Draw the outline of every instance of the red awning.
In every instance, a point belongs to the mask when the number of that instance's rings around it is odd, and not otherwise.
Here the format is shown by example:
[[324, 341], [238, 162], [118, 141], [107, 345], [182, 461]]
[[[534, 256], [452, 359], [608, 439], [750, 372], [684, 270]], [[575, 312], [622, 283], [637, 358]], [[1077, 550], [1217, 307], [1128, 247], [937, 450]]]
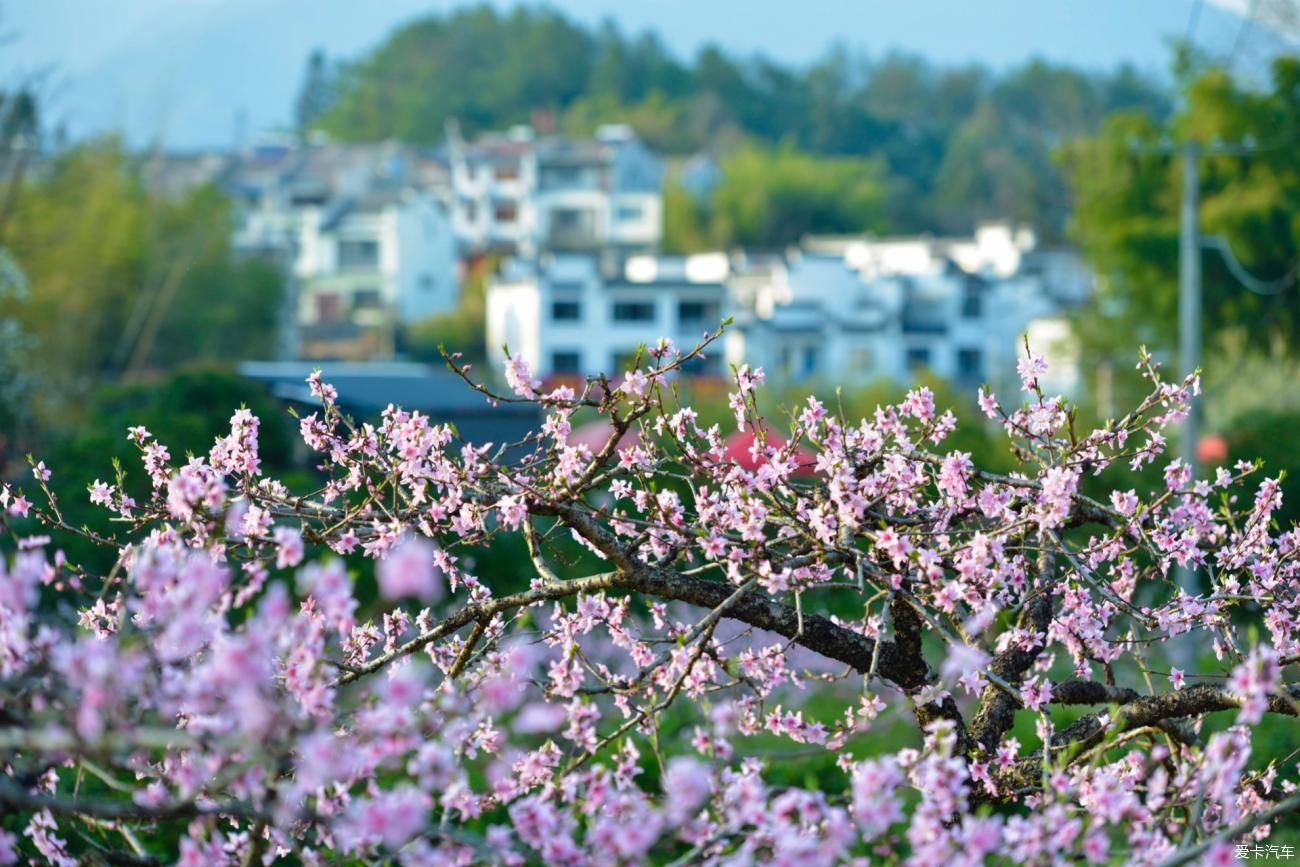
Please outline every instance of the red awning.
[[[757, 461], [752, 450], [756, 435], [754, 429], [750, 427], [743, 431], [737, 431], [726, 439], [724, 457], [734, 461], [747, 471], [754, 472], [768, 460], [760, 450]], [[804, 447], [798, 447], [793, 455], [797, 465], [793, 475], [807, 476], [815, 474], [816, 454]], [[766, 434], [766, 445], [770, 448], [783, 449], [789, 441], [774, 431], [768, 430]]]

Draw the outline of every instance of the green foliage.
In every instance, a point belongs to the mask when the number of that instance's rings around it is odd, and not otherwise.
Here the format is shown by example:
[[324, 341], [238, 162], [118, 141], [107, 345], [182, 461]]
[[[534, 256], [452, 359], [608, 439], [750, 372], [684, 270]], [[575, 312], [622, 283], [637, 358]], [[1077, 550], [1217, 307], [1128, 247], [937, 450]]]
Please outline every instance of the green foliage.
[[725, 246], [783, 246], [794, 242], [807, 233], [855, 233], [884, 228], [884, 199], [883, 168], [879, 161], [866, 159], [814, 157], [784, 146], [773, 152], [747, 146], [730, 155], [722, 164], [723, 180], [712, 195], [713, 218], [716, 222], [715, 239]]
[[1035, 222], [1050, 237], [1064, 226], [1069, 203], [1064, 177], [1050, 158], [1053, 148], [1072, 137], [1095, 131], [1108, 111], [1130, 107], [1163, 117], [1169, 102], [1161, 89], [1129, 68], [1098, 75], [1036, 61], [1000, 76], [977, 66], [940, 69], [914, 56], [894, 54], [870, 63], [839, 47], [805, 68], [788, 67], [764, 58], [739, 59], [710, 44], [687, 63], [674, 57], [654, 34], [624, 35], [611, 23], [591, 32], [546, 9], [520, 8], [507, 14], [482, 6], [413, 21], [345, 71], [334, 107], [319, 120], [319, 127], [348, 141], [399, 138], [426, 145], [441, 142], [446, 122], [455, 117], [466, 135], [545, 117], [572, 134], [585, 134], [603, 122], [629, 122], [652, 147], [674, 155], [706, 150], [721, 158], [748, 142], [761, 149], [790, 147], [810, 154], [871, 159], [887, 182], [883, 220], [893, 231], [968, 231], [976, 218], [1013, 216]]
[[26, 278], [26, 298], [0, 297], [0, 319], [10, 315], [34, 343], [27, 372], [40, 383], [35, 409], [39, 423], [68, 426], [85, 418], [85, 400], [96, 383], [171, 368], [183, 362], [264, 355], [271, 350], [282, 300], [282, 278], [269, 263], [234, 257], [229, 245], [231, 218], [229, 203], [213, 188], [201, 188], [173, 201], [149, 194], [140, 182], [135, 166], [117, 142], [110, 140], [85, 144], [57, 157], [41, 176], [22, 187], [4, 242]]
[[[183, 464], [186, 454], [207, 455], [215, 436], [228, 431], [232, 408], [247, 406], [261, 421], [259, 432], [260, 454], [266, 471], [282, 478], [298, 478], [288, 471], [293, 465], [296, 426], [280, 404], [272, 399], [262, 387], [230, 371], [208, 365], [183, 369], [159, 381], [136, 384], [99, 386], [88, 398], [84, 414], [95, 421], [64, 433], [48, 435], [35, 456], [55, 469], [49, 484], [69, 525], [88, 526], [106, 535], [115, 532], [109, 511], [89, 503], [87, 489], [96, 478], [115, 485], [110, 462], [117, 460], [127, 473], [127, 492], [143, 503], [150, 488], [136, 447], [128, 441], [127, 427], [141, 424], [167, 446], [175, 462]], [[110, 551], [69, 538], [68, 555], [75, 561], [110, 568], [113, 562], [100, 562]], [[29, 476], [18, 483], [37, 502], [41, 500]]]
[[[1178, 235], [1182, 158], [1147, 152], [1161, 140], [1162, 127], [1150, 117], [1135, 110], [1111, 117], [1096, 136], [1071, 144], [1061, 154], [1077, 195], [1073, 232], [1103, 280], [1091, 323], [1079, 330], [1088, 350], [1113, 357], [1121, 344], [1130, 347], [1139, 342], [1166, 349], [1173, 345], [1177, 320]], [[1223, 235], [1245, 268], [1265, 280], [1291, 273], [1300, 257], [1300, 178], [1293, 155], [1300, 127], [1300, 58], [1282, 58], [1274, 67], [1272, 88], [1263, 92], [1249, 89], [1218, 69], [1203, 74], [1189, 85], [1184, 105], [1174, 122], [1175, 139], [1202, 143], [1255, 141], [1258, 150], [1246, 155], [1211, 155], [1200, 159], [1201, 225], [1207, 235]], [[1269, 296], [1254, 294], [1229, 272], [1220, 253], [1211, 251], [1204, 254], [1204, 324], [1209, 341], [1226, 331], [1241, 329], [1252, 343], [1263, 346], [1276, 337], [1292, 344], [1300, 331], [1300, 310], [1291, 291]]]
[[401, 336], [400, 345], [401, 351], [420, 361], [442, 363], [440, 345], [449, 353], [461, 353], [461, 362], [486, 367], [488, 352], [485, 341], [486, 323], [486, 283], [498, 264], [493, 256], [474, 260], [468, 268], [456, 309], [450, 312], [433, 316], [407, 328]]
[[444, 19], [435, 15], [419, 19], [401, 28], [367, 58], [343, 70], [338, 103], [319, 121], [320, 128], [345, 139], [373, 140], [397, 137], [414, 143], [433, 144], [442, 140], [446, 121], [455, 117], [467, 133], [528, 120], [533, 109], [560, 109], [586, 90], [597, 51], [592, 36], [553, 11], [518, 8], [506, 15], [485, 6], [456, 11]]
[[667, 254], [683, 254], [715, 249], [719, 246], [715, 227], [712, 221], [706, 204], [699, 203], [673, 178], [666, 182], [663, 192], [663, 247]]
[[321, 50], [317, 49], [309, 57], [303, 83], [295, 104], [294, 114], [295, 120], [295, 128], [300, 135], [308, 132], [330, 108], [335, 100], [335, 93], [337, 73]]

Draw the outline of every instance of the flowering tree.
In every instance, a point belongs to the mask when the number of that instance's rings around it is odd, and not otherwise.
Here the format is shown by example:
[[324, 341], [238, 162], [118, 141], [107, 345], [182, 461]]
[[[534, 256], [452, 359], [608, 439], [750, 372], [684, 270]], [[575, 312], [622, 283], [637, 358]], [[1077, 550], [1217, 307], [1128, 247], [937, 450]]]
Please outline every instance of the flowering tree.
[[[450, 426], [390, 406], [376, 427], [346, 419], [319, 373], [308, 381], [322, 408], [300, 422], [321, 474], [317, 490], [296, 493], [261, 472], [257, 418], [241, 410], [207, 455], [179, 461], [143, 428], [131, 428], [151, 493], [136, 502], [124, 470], [88, 494], [116, 516], [111, 536], [67, 525], [41, 462], [31, 494], [4, 487], [5, 526], [18, 549], [0, 575], [0, 861], [218, 864], [399, 862], [403, 864], [872, 863], [1228, 863], [1300, 804], [1286, 757], [1252, 754], [1252, 737], [1265, 717], [1295, 718], [1299, 694], [1281, 674], [1300, 657], [1298, 533], [1270, 526], [1281, 493], [1272, 479], [1239, 505], [1250, 465], [1200, 481], [1174, 460], [1161, 490], [1085, 497], [1080, 482], [1120, 460], [1139, 466], [1163, 460], [1163, 429], [1183, 417], [1198, 381], [1166, 382], [1149, 356], [1138, 364], [1152, 391], [1130, 415], [1085, 435], [1063, 401], [1040, 392], [1041, 358], [1021, 362], [1025, 395], [1012, 408], [981, 392], [980, 407], [1011, 436], [1023, 470], [997, 476], [940, 447], [956, 422], [921, 388], [859, 422], [811, 399], [792, 416], [789, 440], [769, 444], [755, 403], [763, 372], [740, 367], [730, 399], [737, 427], [756, 430], [753, 472], [725, 457], [722, 429], [702, 429], [671, 386], [675, 372], [709, 348], [720, 332], [689, 352], [660, 341], [621, 379], [543, 393], [517, 356], [506, 366], [510, 394], [497, 395], [451, 363], [487, 400], [536, 402], [548, 413], [543, 428], [519, 444], [463, 443]], [[504, 534], [523, 536], [529, 555], [511, 575], [472, 574], [472, 555]], [[116, 565], [99, 575], [66, 558], [46, 532], [80, 534], [112, 551]], [[373, 557], [378, 600], [362, 606], [342, 554]], [[611, 431], [600, 449], [568, 445], [572, 421], [598, 414]], [[1202, 593], [1178, 588], [1178, 565], [1206, 576]], [[821, 774], [800, 774], [810, 756], [830, 756]], [[1186, 670], [1162, 668], [1164, 658], [1191, 658]]]

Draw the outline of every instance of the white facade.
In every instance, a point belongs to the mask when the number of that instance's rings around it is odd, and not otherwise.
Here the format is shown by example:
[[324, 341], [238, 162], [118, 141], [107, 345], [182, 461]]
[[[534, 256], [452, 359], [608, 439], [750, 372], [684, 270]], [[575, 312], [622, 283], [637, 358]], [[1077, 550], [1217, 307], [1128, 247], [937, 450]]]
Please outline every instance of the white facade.
[[[303, 212], [342, 198], [359, 198], [376, 189], [413, 188], [439, 199], [445, 197], [448, 184], [444, 169], [434, 160], [411, 146], [392, 141], [356, 144], [340, 144], [317, 141], [301, 144], [289, 138], [268, 138], [249, 148], [226, 157], [224, 164], [211, 177], [235, 202], [236, 226], [231, 243], [239, 251], [293, 258]], [[174, 177], [158, 177], [160, 184], [176, 183]]]
[[293, 269], [299, 287], [297, 320], [309, 334], [312, 327], [348, 325], [363, 329], [390, 329], [454, 309], [459, 295], [455, 241], [445, 209], [428, 194], [408, 189], [340, 199], [323, 206], [303, 208]]
[[[651, 345], [660, 337], [669, 337], [680, 349], [694, 348], [706, 331], [715, 330], [727, 312], [730, 269], [725, 253], [680, 257], [631, 256], [619, 267], [602, 268], [601, 258], [580, 254], [547, 254], [535, 262], [512, 260], [487, 290], [487, 343], [494, 349], [506, 344], [512, 353], [519, 353], [539, 377], [611, 374], [622, 370], [641, 344]], [[697, 374], [721, 374], [726, 370], [720, 350], [691, 370]]]
[[[1037, 249], [1032, 233], [990, 224], [968, 239], [809, 238], [800, 248], [779, 256], [707, 254], [685, 257], [546, 254], [536, 259], [511, 258], [487, 291], [487, 342], [495, 349], [504, 345], [521, 354], [538, 376], [582, 376], [619, 371], [637, 346], [667, 336], [681, 348], [692, 347], [727, 316], [736, 322], [710, 360], [692, 373], [725, 374], [728, 363], [762, 366], [773, 383], [828, 382], [853, 386], [881, 380], [907, 384], [926, 371], [968, 390], [985, 383], [1002, 392], [1017, 390], [1016, 364], [1027, 333], [1035, 351], [1048, 356], [1053, 390], [1068, 394], [1079, 389], [1078, 359], [1063, 312], [1087, 298], [1092, 277], [1073, 252]], [[977, 269], [971, 272], [954, 261], [954, 254]]]
[[1048, 355], [1059, 374], [1056, 384], [1066, 393], [1078, 388], [1078, 366], [1063, 335], [1059, 313], [1087, 297], [1092, 279], [1076, 255], [1065, 251], [1039, 251], [1032, 232], [1004, 224], [989, 224], [967, 239], [906, 238], [812, 238], [782, 259], [751, 264], [741, 258], [733, 284], [738, 308], [738, 336], [729, 349], [732, 360], [762, 365], [775, 380], [789, 382], [818, 379], [856, 385], [878, 379], [906, 382], [925, 370], [967, 389], [986, 382], [996, 389], [1016, 388], [1015, 361], [1023, 351], [1023, 336], [1029, 332], [1034, 350]]
[[534, 199], [537, 186], [537, 165], [531, 129], [520, 127], [505, 136], [491, 136], [467, 145], [454, 134], [449, 139], [451, 193], [452, 197], [451, 216], [455, 236], [463, 249], [477, 251], [489, 250], [524, 251], [532, 249], [537, 231]]
[[453, 226], [463, 251], [498, 250], [532, 258], [542, 252], [593, 252], [610, 249], [628, 252], [653, 252], [662, 240], [662, 163], [624, 126], [601, 127], [595, 139], [582, 141], [559, 138], [535, 139], [529, 127], [516, 128], [504, 136], [487, 136], [467, 145], [453, 133], [449, 143]]

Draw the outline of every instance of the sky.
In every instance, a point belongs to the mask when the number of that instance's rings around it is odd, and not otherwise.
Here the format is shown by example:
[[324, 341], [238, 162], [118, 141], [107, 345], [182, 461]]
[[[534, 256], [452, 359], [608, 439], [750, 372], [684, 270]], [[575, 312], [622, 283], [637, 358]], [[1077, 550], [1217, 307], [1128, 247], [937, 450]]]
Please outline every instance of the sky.
[[[49, 118], [77, 137], [113, 130], [124, 131], [131, 142], [178, 148], [218, 147], [287, 122], [309, 51], [319, 46], [334, 58], [357, 58], [409, 18], [465, 5], [455, 0], [0, 0], [0, 79], [0, 84], [38, 76]], [[1168, 69], [1168, 41], [1193, 29], [1196, 41], [1214, 53], [1239, 55], [1243, 64], [1273, 40], [1265, 30], [1242, 17], [1253, 0], [796, 0], [556, 0], [548, 5], [590, 25], [612, 17], [626, 33], [654, 29], [683, 58], [712, 41], [739, 55], [761, 54], [793, 64], [809, 63], [836, 41], [874, 58], [899, 49], [942, 63], [978, 62], [1001, 69], [1036, 56], [1096, 69], [1128, 62], [1156, 75]], [[494, 0], [494, 5], [507, 9], [509, 0]]]

